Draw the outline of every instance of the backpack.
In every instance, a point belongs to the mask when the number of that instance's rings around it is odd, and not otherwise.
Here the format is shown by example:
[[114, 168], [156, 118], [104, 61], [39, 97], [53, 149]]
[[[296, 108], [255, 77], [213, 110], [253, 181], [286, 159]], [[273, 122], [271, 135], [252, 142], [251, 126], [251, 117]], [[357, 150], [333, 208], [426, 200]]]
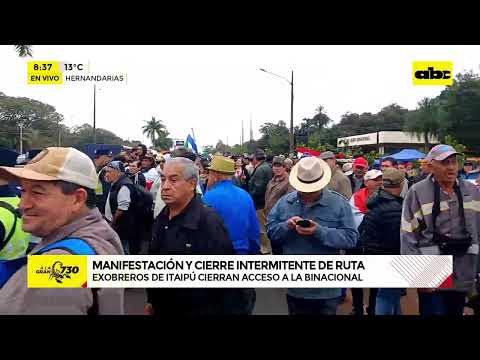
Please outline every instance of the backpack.
[[131, 201], [130, 206], [128, 212], [132, 217], [136, 224], [140, 224], [148, 227], [152, 225], [154, 220], [153, 215], [153, 209], [154, 203], [152, 194], [147, 190], [141, 186], [137, 184], [125, 184], [130, 190]]
[[10, 231], [3, 241], [2, 242], [0, 238], [0, 250], [2, 250], [7, 244], [13, 236], [16, 230], [17, 222], [21, 217], [21, 213], [20, 213], [19, 209], [15, 209], [12, 205], [6, 202], [2, 201], [0, 201], [0, 207], [4, 208], [11, 212], [14, 216], [14, 222]]

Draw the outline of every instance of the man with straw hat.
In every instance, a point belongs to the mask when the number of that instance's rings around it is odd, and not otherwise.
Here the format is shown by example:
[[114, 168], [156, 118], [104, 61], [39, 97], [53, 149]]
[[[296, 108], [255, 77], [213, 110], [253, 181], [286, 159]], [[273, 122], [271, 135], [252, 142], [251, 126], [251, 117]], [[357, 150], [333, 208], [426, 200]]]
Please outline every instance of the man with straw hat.
[[[273, 208], [268, 216], [266, 228], [269, 239], [277, 246], [282, 246], [284, 255], [339, 255], [341, 249], [353, 248], [357, 243], [358, 235], [349, 203], [343, 196], [332, 191], [327, 188], [331, 178], [331, 170], [326, 162], [315, 157], [307, 157], [300, 160], [292, 169], [289, 177], [290, 183], [296, 190], [282, 197]], [[287, 299], [290, 315], [335, 315], [342, 289], [318, 288], [288, 288]]]

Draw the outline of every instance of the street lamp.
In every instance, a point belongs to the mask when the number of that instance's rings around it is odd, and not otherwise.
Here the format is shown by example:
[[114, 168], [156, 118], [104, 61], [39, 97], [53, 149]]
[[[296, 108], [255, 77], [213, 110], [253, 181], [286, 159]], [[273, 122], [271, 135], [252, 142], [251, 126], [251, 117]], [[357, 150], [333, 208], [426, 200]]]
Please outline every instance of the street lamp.
[[293, 101], [294, 97], [293, 88], [294, 84], [293, 79], [293, 69], [291, 72], [291, 81], [284, 77], [269, 71], [262, 68], [258, 69], [260, 70], [280, 78], [286, 81], [290, 84], [291, 88], [291, 104], [290, 125], [290, 135], [289, 133], [290, 152], [293, 153], [294, 151], [294, 146], [293, 125]]
[[94, 84], [94, 90], [93, 107], [93, 139], [95, 145], [96, 143], [96, 84]]

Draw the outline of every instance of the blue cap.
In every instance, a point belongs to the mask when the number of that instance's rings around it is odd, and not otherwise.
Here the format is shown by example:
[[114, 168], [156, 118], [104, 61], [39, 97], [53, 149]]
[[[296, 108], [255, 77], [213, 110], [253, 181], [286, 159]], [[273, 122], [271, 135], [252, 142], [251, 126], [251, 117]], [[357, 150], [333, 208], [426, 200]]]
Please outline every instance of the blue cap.
[[118, 161], [110, 161], [112, 162], [108, 163], [107, 167], [117, 170], [123, 173], [124, 171], [125, 173], [125, 168], [122, 162]]
[[17, 152], [9, 149], [0, 148], [0, 166], [6, 166], [13, 167], [16, 165], [16, 161], [19, 155]]

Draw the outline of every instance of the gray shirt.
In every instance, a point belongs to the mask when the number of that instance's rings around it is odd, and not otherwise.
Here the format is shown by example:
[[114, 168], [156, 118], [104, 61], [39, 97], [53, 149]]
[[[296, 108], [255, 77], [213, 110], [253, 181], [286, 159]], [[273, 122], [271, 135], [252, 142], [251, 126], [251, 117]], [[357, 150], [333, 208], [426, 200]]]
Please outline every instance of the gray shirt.
[[[127, 186], [122, 186], [118, 192], [117, 199], [118, 207], [116, 208], [124, 211], [128, 211], [130, 203], [131, 202], [130, 191]], [[106, 201], [105, 212], [105, 217], [111, 222], [113, 219], [113, 215], [110, 206], [110, 191], [109, 193]]]
[[[414, 184], [407, 193], [403, 204], [401, 234], [401, 255], [440, 255], [440, 249], [433, 240], [433, 219], [432, 214], [434, 198], [434, 180], [430, 174], [426, 179]], [[472, 238], [472, 244], [465, 255], [453, 255], [453, 272], [454, 288], [457, 290], [470, 291], [474, 285], [479, 247], [480, 215], [480, 193], [473, 184], [463, 180], [459, 180], [458, 185], [462, 194], [466, 224], [467, 229]], [[440, 191], [440, 213], [436, 220], [436, 231], [441, 234], [456, 238], [464, 236], [459, 209], [459, 202], [455, 193], [448, 195], [445, 191]]]

